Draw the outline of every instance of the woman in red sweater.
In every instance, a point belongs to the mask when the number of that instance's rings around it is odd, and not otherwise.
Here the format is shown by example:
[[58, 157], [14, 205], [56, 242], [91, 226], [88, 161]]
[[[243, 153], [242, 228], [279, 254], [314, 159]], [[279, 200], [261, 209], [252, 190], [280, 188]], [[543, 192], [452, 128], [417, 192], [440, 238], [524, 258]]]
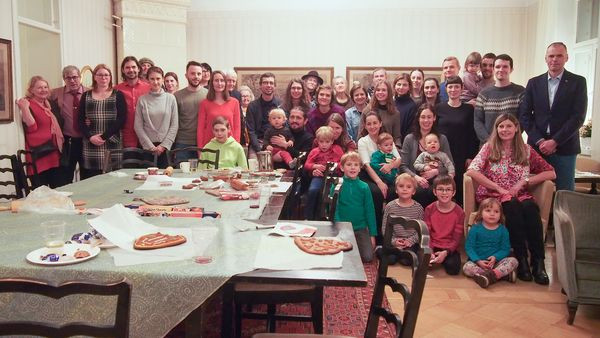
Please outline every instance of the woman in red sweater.
[[[50, 93], [48, 83], [42, 76], [34, 76], [30, 80], [26, 95], [27, 96], [16, 101], [20, 109], [24, 126], [26, 149], [32, 151], [40, 149], [43, 144], [46, 150], [34, 153], [35, 163], [41, 185], [47, 185], [53, 188], [62, 185], [62, 176], [59, 168], [60, 160], [60, 153], [62, 149], [64, 139], [60, 125], [55, 115], [51, 110], [48, 100]], [[28, 175], [33, 173], [32, 168], [28, 167]], [[31, 161], [29, 155], [26, 160]]]
[[228, 120], [231, 130], [231, 135], [238, 143], [240, 142], [241, 128], [240, 105], [238, 100], [230, 96], [226, 88], [225, 76], [223, 72], [217, 70], [212, 73], [212, 77], [209, 83], [208, 93], [205, 100], [201, 101], [199, 108], [198, 118], [197, 139], [197, 145], [201, 148], [209, 142], [213, 138], [212, 127], [212, 122], [217, 116], [221, 116]]

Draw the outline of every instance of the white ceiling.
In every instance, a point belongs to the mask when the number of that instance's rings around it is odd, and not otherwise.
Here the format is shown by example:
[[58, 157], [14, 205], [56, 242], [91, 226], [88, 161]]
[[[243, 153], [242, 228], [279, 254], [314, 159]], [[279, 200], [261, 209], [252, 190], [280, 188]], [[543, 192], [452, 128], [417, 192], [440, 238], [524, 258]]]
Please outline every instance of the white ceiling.
[[392, 9], [405, 8], [487, 8], [510, 7], [526, 7], [538, 1], [539, 0], [359, 0], [361, 1], [353, 0], [191, 0], [191, 10], [211, 11], [244, 10], [258, 10], [262, 11], [275, 10], [304, 10], [308, 11], [313, 10], [352, 10], [370, 8]]

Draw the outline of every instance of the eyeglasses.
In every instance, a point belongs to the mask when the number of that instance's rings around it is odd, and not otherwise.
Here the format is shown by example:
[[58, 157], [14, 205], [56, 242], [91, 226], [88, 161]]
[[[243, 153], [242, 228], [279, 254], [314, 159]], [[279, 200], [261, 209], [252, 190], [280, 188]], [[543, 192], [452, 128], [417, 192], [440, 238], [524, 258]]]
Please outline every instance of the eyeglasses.
[[63, 80], [70, 81], [74, 81], [80, 78], [80, 76], [68, 76], [63, 78], [65, 79]]
[[96, 77], [110, 77], [110, 74], [95, 74]]
[[447, 193], [452, 192], [455, 190], [451, 188], [436, 188], [435, 190], [438, 192], [443, 193]]

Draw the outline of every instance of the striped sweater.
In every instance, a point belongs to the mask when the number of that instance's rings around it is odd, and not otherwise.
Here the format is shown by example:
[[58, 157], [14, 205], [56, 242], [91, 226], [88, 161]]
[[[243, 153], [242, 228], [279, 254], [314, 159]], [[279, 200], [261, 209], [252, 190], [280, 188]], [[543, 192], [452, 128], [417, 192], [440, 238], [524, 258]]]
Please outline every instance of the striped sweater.
[[477, 136], [482, 144], [486, 142], [493, 128], [494, 123], [497, 117], [504, 113], [509, 113], [518, 117], [518, 108], [524, 97], [525, 88], [519, 85], [512, 83], [510, 85], [503, 87], [490, 86], [482, 90], [477, 97], [474, 113], [474, 126]]
[[[408, 207], [403, 207], [398, 204], [398, 199], [395, 199], [387, 204], [385, 207], [382, 221], [383, 231], [385, 233], [388, 215], [401, 216], [410, 219], [423, 220], [424, 210], [422, 206], [417, 202], [413, 200], [413, 204]], [[407, 230], [401, 224], [395, 224], [393, 228], [392, 243], [397, 239], [407, 239], [411, 246], [419, 242], [417, 231], [411, 229]]]

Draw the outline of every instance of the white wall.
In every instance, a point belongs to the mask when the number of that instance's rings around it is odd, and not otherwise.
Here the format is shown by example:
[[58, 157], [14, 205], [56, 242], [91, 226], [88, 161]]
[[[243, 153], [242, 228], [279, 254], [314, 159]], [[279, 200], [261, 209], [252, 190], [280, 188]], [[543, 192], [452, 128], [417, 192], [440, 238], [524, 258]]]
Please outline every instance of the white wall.
[[92, 1], [70, 0], [61, 0], [62, 19], [63, 65], [74, 65], [80, 68], [86, 65], [90, 65], [93, 69], [98, 63], [105, 63], [114, 71], [115, 67], [114, 44], [113, 32], [111, 14], [111, 0], [96, 0]]
[[215, 69], [230, 68], [236, 66], [335, 66], [335, 74], [345, 76], [345, 66], [441, 66], [442, 59], [449, 55], [457, 56], [462, 63], [471, 51], [507, 53], [515, 59], [514, 82], [524, 83], [531, 73], [526, 71], [529, 48], [527, 39], [529, 7], [489, 8], [392, 8], [386, 9], [360, 8], [344, 10], [329, 8], [317, 10], [280, 10], [258, 8], [254, 10], [240, 9], [211, 10], [207, 8], [197, 9], [188, 14], [188, 58], [208, 62]]

